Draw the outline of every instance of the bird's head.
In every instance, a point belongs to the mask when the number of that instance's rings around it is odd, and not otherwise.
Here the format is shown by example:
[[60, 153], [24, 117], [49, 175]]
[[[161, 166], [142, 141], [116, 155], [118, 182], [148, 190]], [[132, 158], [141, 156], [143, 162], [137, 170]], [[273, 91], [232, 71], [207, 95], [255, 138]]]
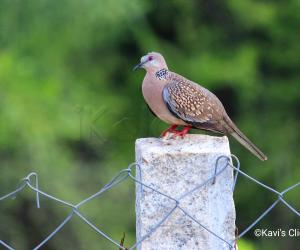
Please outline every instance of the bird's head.
[[154, 52], [150, 52], [142, 57], [139, 64], [135, 66], [133, 70], [135, 70], [139, 68], [143, 68], [147, 71], [156, 71], [160, 69], [168, 69], [164, 58], [160, 53]]

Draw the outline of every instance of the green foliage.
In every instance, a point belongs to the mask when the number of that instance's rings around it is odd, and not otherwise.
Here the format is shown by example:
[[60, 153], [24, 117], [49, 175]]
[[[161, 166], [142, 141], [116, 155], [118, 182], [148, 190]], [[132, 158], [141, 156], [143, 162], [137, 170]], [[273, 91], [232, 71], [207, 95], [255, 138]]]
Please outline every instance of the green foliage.
[[[214, 91], [223, 101], [228, 112], [237, 124], [270, 158], [267, 162], [261, 163], [238, 144], [232, 141], [232, 152], [239, 156], [243, 170], [278, 189], [283, 189], [298, 181], [300, 174], [298, 152], [300, 138], [299, 127], [300, 84], [299, 1], [252, 1], [248, 0], [210, 1], [105, 0], [101, 1], [0, 0], [0, 162], [1, 166], [0, 183], [0, 195], [9, 192], [19, 180], [31, 171], [39, 173], [41, 186], [44, 190], [69, 201], [78, 202], [100, 188], [118, 171], [134, 160], [134, 142], [137, 137], [156, 136], [167, 126], [154, 118], [147, 109], [142, 98], [140, 86], [144, 73], [130, 71], [142, 55], [150, 51], [160, 51], [166, 58], [170, 69], [180, 73]], [[18, 249], [31, 249], [57, 226], [68, 212], [56, 204], [41, 200], [42, 210], [35, 209], [32, 192], [23, 192], [16, 200], [0, 203], [0, 238], [5, 239]], [[126, 244], [134, 242], [134, 185], [128, 182], [82, 208], [91, 220], [108, 232], [118, 241], [126, 231]], [[246, 227], [276, 198], [241, 178], [238, 182], [236, 197], [237, 213], [237, 225], [241, 230]], [[79, 221], [74, 219], [66, 228], [47, 244], [47, 249], [105, 249], [115, 249]], [[296, 216], [279, 206], [264, 221], [263, 225], [286, 229], [298, 223]], [[244, 236], [255, 243], [242, 243], [245, 249], [253, 249], [258, 244], [263, 249], [296, 249], [296, 239], [290, 238], [282, 241], [255, 239], [251, 232]], [[288, 200], [300, 208], [298, 190], [288, 193]]]

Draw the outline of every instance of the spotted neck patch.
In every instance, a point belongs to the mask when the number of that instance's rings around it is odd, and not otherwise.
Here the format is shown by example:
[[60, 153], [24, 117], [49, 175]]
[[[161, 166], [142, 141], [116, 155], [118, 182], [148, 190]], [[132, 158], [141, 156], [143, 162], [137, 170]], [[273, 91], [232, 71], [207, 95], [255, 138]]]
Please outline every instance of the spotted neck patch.
[[168, 70], [166, 69], [162, 69], [158, 70], [155, 74], [155, 75], [159, 80], [166, 79], [166, 78], [168, 74]]

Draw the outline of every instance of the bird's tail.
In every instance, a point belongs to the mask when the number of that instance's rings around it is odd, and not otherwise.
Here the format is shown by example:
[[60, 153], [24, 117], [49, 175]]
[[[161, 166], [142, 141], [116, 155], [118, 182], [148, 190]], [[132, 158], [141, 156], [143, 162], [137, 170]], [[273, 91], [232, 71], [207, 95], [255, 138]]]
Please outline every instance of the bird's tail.
[[263, 161], [267, 160], [267, 156], [257, 147], [243, 134], [231, 120], [229, 117], [225, 117], [224, 119], [226, 124], [227, 130], [228, 128], [228, 133], [230, 134], [239, 142], [245, 147], [252, 153], [256, 156], [261, 160]]

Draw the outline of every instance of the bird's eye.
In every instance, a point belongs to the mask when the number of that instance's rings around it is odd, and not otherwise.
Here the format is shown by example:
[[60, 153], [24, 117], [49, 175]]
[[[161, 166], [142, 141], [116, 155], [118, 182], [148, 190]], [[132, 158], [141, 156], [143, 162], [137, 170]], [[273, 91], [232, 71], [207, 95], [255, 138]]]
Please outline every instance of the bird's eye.
[[148, 61], [152, 61], [153, 60], [153, 56], [149, 56], [148, 59]]

